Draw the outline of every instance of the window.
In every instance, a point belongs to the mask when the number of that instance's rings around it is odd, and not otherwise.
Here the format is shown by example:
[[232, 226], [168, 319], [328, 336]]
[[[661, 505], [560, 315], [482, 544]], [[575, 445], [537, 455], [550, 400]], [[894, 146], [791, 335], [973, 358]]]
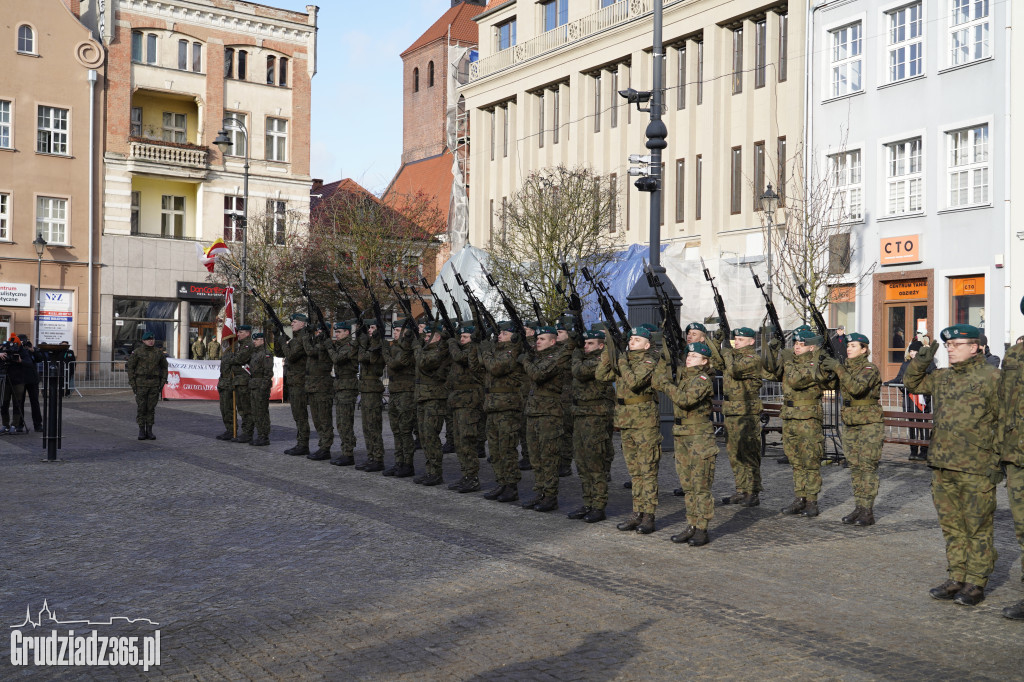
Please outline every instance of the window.
[[676, 166], [675, 191], [675, 222], [679, 223], [685, 221], [685, 206], [684, 202], [685, 194], [685, 159], [676, 159]]
[[886, 145], [887, 165], [887, 215], [898, 215], [923, 211], [922, 141], [921, 137], [911, 139]]
[[[128, 357], [145, 332], [153, 332], [157, 347], [166, 349], [173, 356], [178, 324], [178, 301], [115, 298], [113, 302], [114, 311], [113, 322], [113, 336], [112, 343], [115, 357], [122, 360]], [[199, 304], [192, 304], [194, 309]]]
[[140, 231], [141, 191], [132, 191], [131, 194], [130, 225], [130, 234], [134, 235], [138, 235]]
[[601, 8], [604, 8], [610, 6], [621, 0], [601, 0], [601, 5], [600, 3]]
[[594, 101], [594, 132], [599, 133], [601, 129], [601, 100], [602, 78], [601, 73], [598, 72], [593, 75]]
[[202, 45], [195, 41], [192, 45], [192, 71], [198, 73], [202, 73]]
[[949, 208], [989, 204], [989, 130], [987, 124], [968, 128], [946, 132], [947, 147], [949, 199], [948, 204]]
[[428, 87], [434, 87], [434, 65], [433, 61], [429, 61], [428, 66], [427, 73]]
[[68, 154], [68, 126], [69, 110], [39, 105], [37, 123], [37, 153], [64, 155]]
[[266, 239], [267, 243], [278, 245], [284, 245], [286, 240], [286, 227], [287, 219], [286, 202], [275, 200], [267, 200], [267, 216], [268, 218]]
[[146, 64], [156, 64], [157, 60], [157, 35], [151, 33], [146, 35]]
[[677, 48], [677, 91], [676, 104], [677, 110], [685, 109], [686, 101], [686, 51], [685, 44]]
[[29, 25], [21, 25], [18, 29], [18, 44], [17, 51], [21, 53], [31, 54], [35, 54], [35, 41], [34, 30]]
[[552, 91], [553, 106], [552, 137], [553, 144], [558, 144], [560, 140], [560, 86], [556, 85]]
[[951, 324], [969, 324], [978, 328], [984, 332], [986, 324], [985, 317], [985, 279], [983, 275], [976, 275], [968, 277], [958, 277], [950, 278], [950, 316]]
[[496, 135], [496, 109], [490, 109], [490, 160], [495, 161]]
[[829, 156], [829, 165], [834, 192], [833, 203], [831, 207], [832, 219], [840, 222], [857, 221], [862, 219], [862, 179], [861, 156], [860, 150], [853, 150]]
[[0, 240], [8, 241], [11, 239], [10, 230], [10, 195], [6, 193], [0, 193]]
[[279, 60], [279, 77], [278, 86], [286, 87], [288, 83], [288, 58], [282, 57]]
[[921, 3], [916, 3], [888, 13], [889, 25], [889, 83], [919, 76], [923, 73], [922, 64], [923, 48], [922, 7]]
[[787, 80], [788, 73], [788, 13], [778, 15], [779, 25], [778, 64], [778, 82], [783, 82]]
[[181, 238], [185, 236], [185, 197], [179, 196], [163, 195], [161, 205], [161, 236], [168, 237]]
[[237, 79], [242, 80], [246, 80], [247, 76], [247, 59], [248, 53], [244, 50], [239, 50], [237, 54]]
[[509, 128], [510, 108], [510, 104], [505, 104], [502, 108], [503, 136], [503, 157], [507, 159], [509, 148]]
[[268, 118], [266, 130], [266, 160], [283, 162], [286, 161], [287, 128], [287, 121], [283, 119], [272, 118]]
[[609, 200], [609, 233], [615, 233], [617, 228], [617, 207], [618, 195], [617, 174], [612, 172], [609, 176], [610, 193]]
[[0, 148], [11, 148], [11, 101], [0, 100]]
[[779, 197], [778, 206], [785, 206], [785, 199], [786, 187], [788, 179], [787, 172], [787, 156], [786, 137], [783, 136], [778, 138], [777, 145], [777, 166], [778, 174], [776, 191]]
[[742, 92], [743, 80], [743, 30], [742, 27], [732, 30], [733, 77], [732, 80], [732, 93], [737, 94]]
[[541, 4], [544, 20], [544, 30], [549, 31], [566, 24], [568, 16], [568, 0], [550, 0]]
[[619, 87], [618, 83], [619, 75], [617, 69], [616, 71], [610, 71], [612, 100], [612, 105], [610, 108], [610, 124], [611, 128], [617, 128], [618, 122], [618, 110], [620, 105], [615, 99], [614, 95], [618, 92]]
[[730, 210], [731, 214], [737, 214], [741, 212], [742, 208], [741, 194], [742, 178], [742, 154], [741, 147], [733, 147], [731, 151], [730, 182], [731, 191], [730, 196]]
[[836, 97], [862, 91], [861, 77], [862, 57], [862, 29], [860, 21], [830, 32], [832, 49], [831, 59], [832, 79], [831, 97]]
[[702, 155], [696, 155], [695, 172], [695, 176], [696, 180], [695, 185], [695, 220], [701, 220], [702, 195], [702, 169], [703, 165], [702, 160]]
[[544, 113], [545, 99], [544, 90], [539, 91], [536, 98], [538, 113], [538, 138], [539, 148], [544, 148]]
[[767, 27], [766, 18], [755, 22], [755, 88], [760, 88], [765, 86], [766, 78], [767, 45]]
[[419, 92], [419, 72], [418, 68], [414, 68], [413, 73], [413, 92]]
[[950, 22], [949, 46], [950, 52], [950, 65], [964, 64], [990, 56], [989, 23], [989, 0], [951, 0], [952, 15]]
[[754, 143], [754, 168], [753, 172], [754, 186], [753, 204], [755, 208], [759, 206], [759, 198], [761, 194], [765, 189], [765, 145], [764, 141]]
[[143, 111], [142, 107], [132, 107], [130, 115], [131, 116], [130, 123], [130, 135], [134, 137], [142, 137], [142, 131]]
[[234, 58], [235, 52], [234, 48], [225, 48], [224, 67], [224, 77], [228, 79], [234, 78]]
[[266, 84], [275, 85], [276, 67], [276, 56], [271, 55], [266, 58]]
[[187, 143], [187, 115], [173, 112], [163, 112], [162, 119], [162, 125], [163, 141], [167, 142], [182, 143]]
[[131, 41], [131, 58], [133, 62], [143, 62], [143, 46], [144, 34], [140, 31], [133, 31]]
[[186, 40], [178, 40], [178, 70], [188, 70], [189, 42]]
[[36, 214], [36, 234], [42, 236], [49, 244], [66, 244], [67, 230], [67, 200], [62, 198], [44, 197], [37, 197]]
[[696, 42], [697, 48], [697, 103], [698, 105], [702, 104], [703, 98], [703, 77], [704, 55], [704, 43], [702, 39]]
[[512, 19], [496, 27], [497, 31], [498, 45], [498, 50], [504, 50], [516, 44], [516, 20]]
[[[226, 155], [231, 156], [243, 157], [247, 155], [246, 140], [242, 127], [233, 122], [229, 122], [225, 128], [231, 143]], [[242, 123], [242, 125], [248, 127], [248, 121], [246, 113], [224, 110], [224, 118], [233, 117]]]

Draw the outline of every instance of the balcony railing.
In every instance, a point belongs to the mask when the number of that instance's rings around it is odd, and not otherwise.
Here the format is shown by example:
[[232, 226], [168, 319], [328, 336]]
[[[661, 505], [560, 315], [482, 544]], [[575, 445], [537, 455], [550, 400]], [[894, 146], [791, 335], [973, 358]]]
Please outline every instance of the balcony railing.
[[133, 160], [201, 170], [207, 170], [209, 149], [192, 146], [185, 146], [153, 140], [144, 141], [133, 138], [130, 142], [129, 158]]
[[589, 15], [580, 18], [517, 45], [513, 46], [470, 64], [469, 75], [469, 82], [475, 81], [510, 67], [533, 59], [539, 56], [585, 39], [602, 31], [638, 18], [651, 12], [653, 8], [653, 0], [622, 0]]

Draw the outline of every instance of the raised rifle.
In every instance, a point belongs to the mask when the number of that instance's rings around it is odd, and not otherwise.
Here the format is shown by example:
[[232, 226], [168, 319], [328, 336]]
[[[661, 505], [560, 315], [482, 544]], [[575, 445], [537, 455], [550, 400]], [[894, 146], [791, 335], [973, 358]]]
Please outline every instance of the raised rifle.
[[450, 337], [455, 338], [458, 336], [458, 329], [451, 320], [444, 304], [435, 294], [424, 276], [421, 280], [421, 284], [430, 291], [434, 299], [438, 311], [441, 316], [443, 325]]
[[411, 306], [407, 297], [403, 296], [398, 290], [395, 284], [386, 275], [383, 279], [385, 284], [391, 292], [408, 321], [412, 320], [412, 315]]
[[381, 307], [365, 275], [364, 271], [360, 267], [360, 277], [370, 296], [372, 308], [376, 319], [377, 327], [377, 334], [383, 344], [385, 337], [385, 326]]
[[761, 282], [759, 278], [754, 271], [753, 266], [749, 265], [750, 269], [756, 287], [760, 289], [765, 301], [765, 305], [768, 318], [773, 328], [772, 336], [780, 342], [780, 344], [785, 345], [785, 338], [778, 315], [777, 311], [765, 288], [765, 284]]
[[455, 272], [456, 281], [462, 288], [473, 311], [474, 323], [478, 320], [483, 323], [482, 330], [485, 334], [494, 334], [495, 336], [501, 331], [497, 323], [489, 311], [475, 295], [469, 285], [458, 272]]
[[684, 339], [685, 338], [676, 315], [674, 306], [657, 273], [644, 261], [644, 271], [648, 284], [654, 292], [659, 302], [659, 309], [662, 319], [662, 326], [666, 349], [668, 350], [673, 380], [675, 382], [678, 371], [678, 359], [683, 356]]
[[727, 317], [724, 302], [714, 282], [714, 278], [710, 273], [702, 256], [701, 261], [704, 277], [711, 285], [713, 293], [713, 298], [719, 317], [719, 329], [722, 334], [722, 345], [726, 347], [731, 347], [731, 329]]
[[598, 298], [599, 306], [602, 312], [607, 329], [612, 338], [613, 343], [619, 352], [626, 352], [627, 348], [626, 340], [623, 336], [621, 330], [616, 323], [613, 310], [611, 305], [605, 296], [602, 288], [594, 279], [588, 269], [584, 265], [581, 269], [584, 279], [593, 286]]
[[318, 330], [323, 330], [326, 334], [330, 335], [330, 329], [327, 323], [321, 308], [316, 303], [313, 299], [309, 290], [307, 278], [304, 272], [300, 284], [300, 291], [306, 299], [308, 312], [311, 312], [311, 317], [315, 318]]
[[828, 327], [821, 313], [816, 306], [806, 290], [804, 284], [798, 285], [798, 292], [805, 301], [811, 313], [812, 319], [817, 330], [818, 335], [822, 336], [825, 350], [830, 356], [841, 363], [845, 363], [845, 358], [842, 358], [836, 350], [829, 335]]
[[284, 324], [276, 314], [272, 307], [266, 299], [259, 294], [255, 288], [250, 288], [250, 293], [263, 305], [266, 317], [273, 325], [276, 332], [280, 338], [286, 338], [285, 329]]
[[525, 327], [512, 301], [498, 285], [496, 281], [482, 263], [477, 258], [477, 261], [489, 285], [495, 289], [498, 293], [515, 331], [519, 337], [524, 350], [527, 354], [531, 354], [533, 350], [526, 336], [526, 332]]
[[583, 310], [583, 304], [576, 287], [574, 279], [567, 263], [562, 261], [560, 265], [563, 275], [569, 288], [569, 293], [567, 296], [565, 291], [556, 286], [567, 301], [567, 308], [573, 317], [573, 332], [578, 337], [577, 341], [582, 345], [583, 334], [586, 330], [585, 324], [582, 316]]
[[613, 295], [612, 295], [604, 282], [598, 282], [598, 286], [610, 302], [613, 308], [624, 335], [628, 339], [632, 328], [625, 312]]
[[523, 286], [525, 291], [531, 300], [531, 302], [538, 325], [546, 325], [547, 321], [543, 315], [541, 308], [528, 281], [524, 279], [523, 282]]
[[[461, 309], [447, 283], [442, 278], [441, 281], [444, 289], [450, 298], [455, 315], [459, 325], [463, 325], [464, 320]], [[454, 267], [452, 267], [453, 273], [454, 271]], [[450, 260], [448, 265], [451, 265]]]
[[420, 303], [427, 318], [432, 323], [436, 322], [436, 318], [424, 299], [411, 283], [406, 285], [401, 281], [397, 282], [401, 291], [407, 287], [410, 292], [415, 296]]
[[362, 319], [362, 310], [356, 302], [354, 298], [335, 272], [333, 275], [334, 281], [340, 292], [344, 296], [353, 312], [353, 316], [358, 319]]

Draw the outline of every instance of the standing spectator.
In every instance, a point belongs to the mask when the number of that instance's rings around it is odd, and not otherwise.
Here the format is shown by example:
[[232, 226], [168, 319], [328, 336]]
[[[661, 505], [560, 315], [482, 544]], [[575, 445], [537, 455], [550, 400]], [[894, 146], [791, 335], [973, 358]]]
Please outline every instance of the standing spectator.
[[980, 343], [981, 343], [986, 363], [999, 370], [1000, 364], [1000, 357], [991, 353], [986, 334], [982, 334], [979, 339]]
[[[906, 371], [910, 363], [922, 347], [922, 342], [915, 339], [909, 345], [905, 354], [905, 358], [896, 377], [886, 385], [897, 385], [903, 393], [904, 399], [904, 411], [910, 413], [931, 413], [931, 396], [910, 393], [903, 384]], [[928, 451], [928, 446], [910, 445], [909, 461], [927, 461]], [[931, 435], [931, 429], [924, 429], [910, 428], [908, 436], [912, 440], [929, 440]], [[934, 359], [926, 368], [926, 374], [930, 374], [937, 368]], [[909, 421], [920, 421], [912, 419]]]
[[[39, 366], [44, 360], [43, 356], [33, 346], [27, 335], [19, 334], [23, 349], [27, 350], [30, 359], [26, 374], [25, 393], [29, 399], [34, 428], [35, 432], [43, 432], [42, 415], [39, 400]], [[23, 404], [18, 405], [24, 414]]]
[[[7, 374], [3, 387], [2, 404], [0, 404], [0, 413], [3, 425], [0, 434], [27, 433], [23, 416], [24, 395], [28, 364], [31, 363], [31, 355], [22, 347], [20, 338], [13, 333], [8, 342], [4, 344], [4, 351], [0, 353], [0, 357], [7, 362]], [[13, 418], [10, 410], [13, 403]]]
[[844, 325], [839, 325], [836, 329], [835, 334], [832, 338], [832, 345], [836, 352], [838, 358], [845, 360], [847, 356], [847, 346], [846, 329]]

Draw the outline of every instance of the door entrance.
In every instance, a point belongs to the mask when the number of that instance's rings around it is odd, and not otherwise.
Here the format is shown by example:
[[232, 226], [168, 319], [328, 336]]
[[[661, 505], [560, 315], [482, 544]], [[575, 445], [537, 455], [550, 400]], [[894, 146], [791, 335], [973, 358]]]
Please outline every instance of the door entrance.
[[919, 303], [887, 304], [885, 314], [885, 366], [883, 372], [886, 380], [890, 380], [898, 374], [899, 369], [905, 358], [906, 349], [916, 333], [925, 333], [928, 329], [927, 302]]

